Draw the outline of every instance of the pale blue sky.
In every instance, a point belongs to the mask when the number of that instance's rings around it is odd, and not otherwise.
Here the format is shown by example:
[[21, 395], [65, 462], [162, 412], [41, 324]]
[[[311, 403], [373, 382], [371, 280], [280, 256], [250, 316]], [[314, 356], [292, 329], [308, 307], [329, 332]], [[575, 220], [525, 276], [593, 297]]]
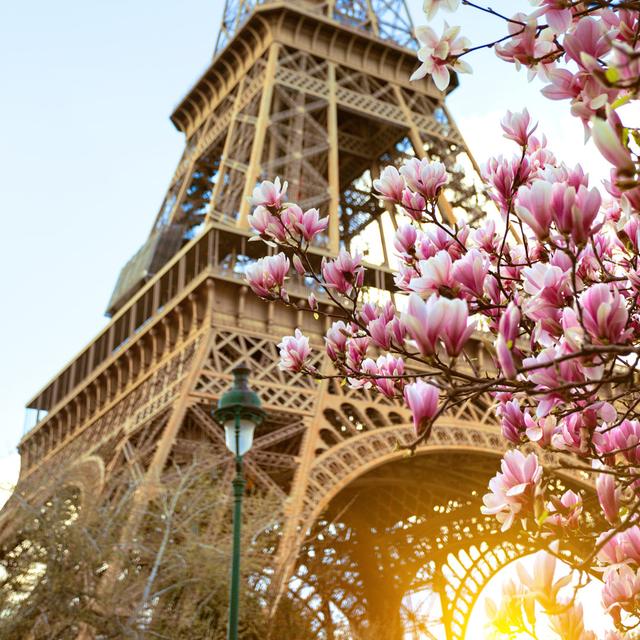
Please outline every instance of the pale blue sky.
[[[3, 241], [0, 256], [1, 283], [0, 460], [13, 452], [22, 432], [24, 402], [81, 349], [107, 321], [102, 315], [121, 266], [145, 239], [181, 151], [183, 140], [168, 119], [171, 110], [208, 64], [213, 50], [223, 4], [222, 0], [65, 0], [56, 3], [42, 0], [5, 3], [0, 6], [0, 196]], [[500, 136], [498, 120], [507, 108], [518, 110], [525, 106], [541, 120], [554, 148], [571, 163], [583, 156], [581, 126], [569, 118], [566, 104], [551, 104], [539, 95], [539, 83], [528, 84], [525, 77], [496, 60], [492, 52], [484, 52], [470, 59], [476, 74], [461, 77], [461, 88], [454, 92], [448, 103], [478, 160], [483, 162], [492, 151], [509, 149]], [[453, 19], [475, 43], [499, 33], [502, 25], [464, 9]], [[525, 0], [493, 0], [493, 7], [510, 12], [530, 6]], [[409, 0], [417, 23], [422, 23], [419, 0]]]

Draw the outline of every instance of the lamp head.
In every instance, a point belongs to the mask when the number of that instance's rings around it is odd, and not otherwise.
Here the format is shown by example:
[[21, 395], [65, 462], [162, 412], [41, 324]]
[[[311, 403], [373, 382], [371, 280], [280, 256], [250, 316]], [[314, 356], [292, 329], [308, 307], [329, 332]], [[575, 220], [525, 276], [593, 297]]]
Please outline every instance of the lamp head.
[[234, 377], [233, 386], [220, 397], [217, 408], [212, 414], [213, 418], [225, 428], [225, 439], [227, 447], [237, 456], [241, 456], [249, 450], [252, 444], [254, 429], [264, 420], [265, 414], [261, 407], [260, 397], [249, 388], [248, 381], [250, 370], [247, 366], [238, 366], [232, 370]]

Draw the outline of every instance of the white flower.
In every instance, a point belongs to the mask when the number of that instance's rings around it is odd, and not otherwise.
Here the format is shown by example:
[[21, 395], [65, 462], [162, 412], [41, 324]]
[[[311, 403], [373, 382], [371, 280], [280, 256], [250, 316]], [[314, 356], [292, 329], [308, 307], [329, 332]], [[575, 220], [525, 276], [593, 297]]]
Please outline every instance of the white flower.
[[439, 9], [442, 8], [448, 11], [453, 12], [459, 8], [460, 0], [424, 0], [423, 9], [426, 16], [429, 21], [433, 18]]

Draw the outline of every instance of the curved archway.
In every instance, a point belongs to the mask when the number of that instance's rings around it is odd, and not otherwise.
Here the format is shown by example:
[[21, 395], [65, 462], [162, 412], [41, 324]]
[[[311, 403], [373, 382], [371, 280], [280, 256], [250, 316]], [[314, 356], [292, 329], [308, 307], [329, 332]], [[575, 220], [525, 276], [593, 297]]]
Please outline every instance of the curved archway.
[[442, 605], [442, 623], [449, 639], [462, 640], [471, 610], [486, 582], [507, 563], [533, 550], [529, 542], [515, 530], [503, 533], [494, 517], [481, 515], [480, 508], [489, 479], [496, 473], [504, 445], [495, 428], [452, 419], [435, 426], [430, 441], [410, 457], [395, 444], [408, 444], [413, 437], [411, 427], [397, 425], [361, 432], [320, 455], [310, 477], [305, 542], [301, 544], [296, 567], [288, 586], [291, 594], [304, 601], [308, 613], [316, 619], [319, 628], [341, 624], [353, 635], [364, 632], [393, 640], [405, 637], [401, 611], [406, 594], [427, 588], [439, 595]]

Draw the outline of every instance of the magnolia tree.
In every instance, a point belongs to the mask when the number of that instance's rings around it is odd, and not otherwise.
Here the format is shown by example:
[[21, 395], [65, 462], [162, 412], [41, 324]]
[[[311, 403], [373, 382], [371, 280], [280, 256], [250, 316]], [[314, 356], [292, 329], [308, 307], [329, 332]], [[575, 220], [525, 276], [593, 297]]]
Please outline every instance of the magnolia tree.
[[[377, 196], [406, 215], [393, 240], [399, 263], [395, 283], [403, 304], [366, 302], [365, 268], [362, 255], [341, 250], [336, 259], [325, 259], [316, 271], [310, 252], [315, 237], [325, 232], [329, 221], [315, 209], [304, 211], [286, 198], [287, 184], [278, 178], [260, 183], [253, 193], [251, 223], [258, 236], [281, 252], [259, 260], [245, 270], [248, 284], [260, 297], [321, 314], [327, 310], [313, 296], [300, 303], [287, 295], [287, 277], [291, 269], [315, 282], [331, 301], [333, 322], [325, 337], [325, 348], [338, 376], [353, 388], [372, 387], [388, 397], [402, 400], [413, 413], [416, 446], [427, 439], [434, 420], [459, 404], [489, 393], [494, 399], [503, 434], [510, 446], [484, 500], [483, 513], [495, 515], [503, 530], [521, 526], [550, 546], [550, 553], [560, 555], [570, 533], [593, 538], [578, 567], [584, 571], [603, 570], [602, 602], [621, 634], [639, 625], [640, 618], [640, 397], [636, 389], [640, 356], [640, 186], [638, 171], [640, 133], [620, 120], [619, 107], [636, 98], [640, 82], [640, 2], [619, 0], [532, 0], [533, 12], [509, 17], [465, 0], [426, 0], [424, 9], [429, 19], [441, 9], [484, 11], [505, 24], [504, 38], [474, 47], [451, 26], [438, 36], [430, 27], [418, 27], [420, 65], [412, 79], [430, 75], [438, 88], [446, 89], [452, 71], [470, 71], [464, 57], [480, 47], [493, 47], [499, 58], [525, 70], [544, 84], [541, 92], [551, 100], [566, 100], [611, 169], [611, 179], [602, 185], [591, 185], [585, 166], [568, 167], [552, 153], [527, 112], [507, 113], [501, 124], [506, 137], [514, 142], [514, 156], [490, 158], [481, 175], [498, 212], [471, 227], [463, 221], [447, 225], [436, 208], [449, 179], [444, 164], [413, 156], [399, 168], [387, 166], [373, 185]], [[523, 454], [523, 445], [556, 452], [566, 466], [590, 471], [595, 480], [603, 524], [599, 529], [583, 510], [582, 497], [573, 491], [555, 495], [535, 452]], [[574, 597], [559, 601], [551, 576], [545, 574], [531, 593], [558, 618], [557, 629], [574, 628], [576, 633], [560, 637], [583, 639], [594, 637], [573, 622], [583, 617]], [[282, 369], [323, 377], [310, 363], [310, 340], [298, 329], [280, 343]], [[493, 344], [494, 372], [478, 371], [472, 348], [477, 336]]]

